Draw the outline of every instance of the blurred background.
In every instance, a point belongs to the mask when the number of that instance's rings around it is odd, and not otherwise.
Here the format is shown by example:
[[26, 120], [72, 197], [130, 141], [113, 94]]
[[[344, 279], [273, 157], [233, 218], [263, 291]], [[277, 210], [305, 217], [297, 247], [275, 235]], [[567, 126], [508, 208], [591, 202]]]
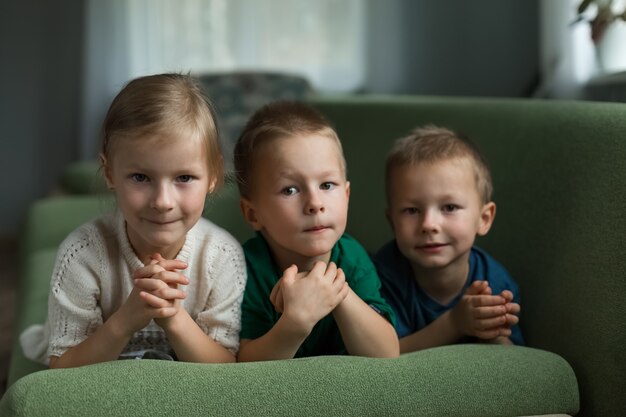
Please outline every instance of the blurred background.
[[[302, 75], [316, 94], [360, 94], [367, 93], [514, 97], [535, 97], [539, 99], [571, 99], [624, 100], [624, 77], [611, 80], [611, 74], [626, 70], [626, 24], [617, 17], [597, 44], [592, 41], [591, 22], [608, 0], [592, 2], [577, 24], [579, 0], [318, 0], [55, 0], [4, 0], [0, 5], [0, 206], [0, 238], [5, 241], [17, 236], [22, 214], [30, 202], [51, 192], [65, 166], [72, 161], [95, 158], [98, 152], [100, 123], [111, 99], [130, 78], [169, 70], [204, 74], [240, 71], [274, 71]], [[624, 10], [624, 0], [613, 0], [612, 8], [617, 14]]]
[[291, 74], [305, 80], [313, 94], [394, 94], [507, 97], [546, 99], [626, 101], [626, 45], [625, 0], [233, 0], [3, 0], [0, 4], [0, 214], [0, 303], [5, 323], [0, 326], [0, 347], [9, 346], [17, 241], [22, 217], [29, 204], [54, 192], [64, 168], [71, 162], [97, 158], [100, 123], [111, 100], [127, 81], [137, 76], [167, 71], [188, 72], [197, 75], [266, 72]]

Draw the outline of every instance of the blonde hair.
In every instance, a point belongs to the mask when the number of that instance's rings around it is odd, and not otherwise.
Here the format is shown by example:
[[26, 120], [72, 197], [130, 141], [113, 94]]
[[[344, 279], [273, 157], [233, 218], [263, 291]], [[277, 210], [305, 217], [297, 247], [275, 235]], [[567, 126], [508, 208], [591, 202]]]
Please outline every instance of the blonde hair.
[[311, 107], [301, 102], [277, 101], [266, 105], [257, 110], [247, 123], [236, 143], [234, 150], [234, 164], [240, 195], [248, 198], [250, 194], [250, 181], [251, 173], [254, 167], [256, 156], [262, 145], [279, 138], [288, 138], [300, 135], [319, 135], [334, 140], [338, 147], [342, 172], [346, 173], [346, 165], [341, 143], [336, 132], [323, 115]]
[[491, 201], [493, 190], [492, 178], [486, 161], [476, 146], [467, 138], [451, 130], [433, 125], [428, 125], [413, 130], [407, 137], [397, 139], [387, 157], [385, 173], [385, 181], [387, 192], [387, 199], [389, 200], [390, 179], [392, 171], [400, 167], [416, 165], [423, 162], [434, 162], [457, 158], [466, 158], [471, 162], [478, 190], [483, 203]]
[[112, 101], [105, 118], [103, 127], [102, 155], [107, 162], [112, 156], [112, 147], [123, 140], [146, 137], [184, 134], [203, 140], [205, 147], [210, 181], [215, 183], [215, 189], [224, 182], [224, 165], [219, 143], [219, 138], [214, 111], [211, 104], [199, 86], [190, 75], [169, 73], [140, 77], [128, 82]]

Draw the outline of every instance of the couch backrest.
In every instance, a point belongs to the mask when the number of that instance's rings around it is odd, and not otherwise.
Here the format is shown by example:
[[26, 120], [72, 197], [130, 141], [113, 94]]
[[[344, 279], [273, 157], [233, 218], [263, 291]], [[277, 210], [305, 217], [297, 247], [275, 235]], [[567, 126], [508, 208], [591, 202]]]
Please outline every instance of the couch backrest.
[[[383, 170], [385, 158], [393, 140], [406, 134], [416, 126], [433, 123], [464, 132], [478, 144], [490, 163], [494, 179], [497, 216], [490, 233], [478, 242], [507, 267], [520, 286], [522, 298], [521, 326], [529, 346], [553, 351], [563, 356], [574, 368], [581, 387], [581, 415], [618, 415], [619, 400], [626, 388], [626, 325], [624, 296], [626, 292], [626, 214], [626, 137], [626, 104], [522, 100], [359, 96], [354, 98], [314, 99], [309, 101], [334, 123], [344, 146], [351, 186], [348, 231], [372, 252], [392, 237], [384, 216]], [[209, 200], [205, 215], [243, 241], [253, 233], [241, 218], [236, 187], [231, 184], [222, 190], [221, 195]], [[35, 245], [48, 231], [43, 220], [28, 230], [26, 241]], [[74, 228], [76, 221], [89, 218], [85, 211], [75, 216], [61, 203], [54, 206], [69, 219], [63, 227]], [[52, 229], [56, 235], [42, 239], [48, 242], [61, 236], [57, 219]], [[94, 210], [102, 207], [101, 200], [81, 204]]]
[[487, 157], [493, 173], [497, 208], [496, 220], [489, 234], [478, 242], [505, 265], [520, 285], [522, 297], [521, 325], [529, 345], [559, 353], [572, 364], [581, 385], [581, 407], [584, 415], [617, 415], [613, 399], [623, 395], [626, 384], [626, 325], [624, 299], [626, 291], [626, 104], [521, 100], [394, 97], [361, 97], [357, 98], [318, 100], [312, 103], [334, 122], [344, 147], [352, 189], [348, 230], [370, 250], [374, 250], [391, 236], [383, 213], [385, 206], [383, 179], [384, 160], [393, 140], [407, 134], [415, 126], [433, 123], [464, 132], [477, 143]]

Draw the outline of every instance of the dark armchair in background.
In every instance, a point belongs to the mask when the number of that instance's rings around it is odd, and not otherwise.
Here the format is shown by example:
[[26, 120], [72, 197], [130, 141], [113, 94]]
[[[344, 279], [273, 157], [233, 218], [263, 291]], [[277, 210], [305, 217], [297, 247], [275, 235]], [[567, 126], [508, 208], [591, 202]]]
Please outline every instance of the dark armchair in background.
[[234, 144], [248, 119], [257, 109], [271, 101], [280, 100], [304, 100], [314, 92], [307, 79], [300, 75], [275, 72], [250, 72], [232, 72], [201, 74], [196, 75], [207, 95], [214, 105], [216, 110], [227, 171], [232, 170], [232, 155]]

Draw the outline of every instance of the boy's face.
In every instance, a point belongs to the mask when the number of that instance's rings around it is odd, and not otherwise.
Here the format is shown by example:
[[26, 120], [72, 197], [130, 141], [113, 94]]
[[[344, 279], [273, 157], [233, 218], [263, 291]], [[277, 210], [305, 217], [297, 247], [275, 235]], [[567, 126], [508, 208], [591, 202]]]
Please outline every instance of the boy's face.
[[414, 269], [438, 269], [452, 267], [461, 267], [468, 262], [469, 252], [477, 235], [487, 234], [495, 215], [495, 205], [492, 201], [483, 205], [478, 191], [473, 169], [470, 160], [466, 158], [456, 158], [429, 163], [420, 163], [416, 165], [399, 167], [392, 170], [390, 180], [388, 217], [394, 231], [398, 246], [401, 252], [411, 263]]
[[317, 135], [300, 135], [293, 137], [274, 139], [261, 146], [254, 160], [255, 164], [250, 176], [250, 199], [242, 198], [242, 210], [247, 221], [264, 235], [280, 267], [316, 260], [329, 261], [331, 249], [344, 232], [346, 227], [349, 192], [349, 184], [346, 180], [339, 148], [333, 139]]
[[125, 219], [128, 238], [138, 257], [145, 262], [147, 257], [157, 252], [167, 259], [175, 257], [184, 243], [187, 233], [196, 223], [202, 214], [207, 193], [213, 188], [207, 165], [206, 152], [201, 140], [186, 138], [167, 138], [153, 140], [140, 138], [120, 140], [111, 153], [109, 160], [104, 162], [106, 180], [109, 186], [114, 189], [119, 208]]

